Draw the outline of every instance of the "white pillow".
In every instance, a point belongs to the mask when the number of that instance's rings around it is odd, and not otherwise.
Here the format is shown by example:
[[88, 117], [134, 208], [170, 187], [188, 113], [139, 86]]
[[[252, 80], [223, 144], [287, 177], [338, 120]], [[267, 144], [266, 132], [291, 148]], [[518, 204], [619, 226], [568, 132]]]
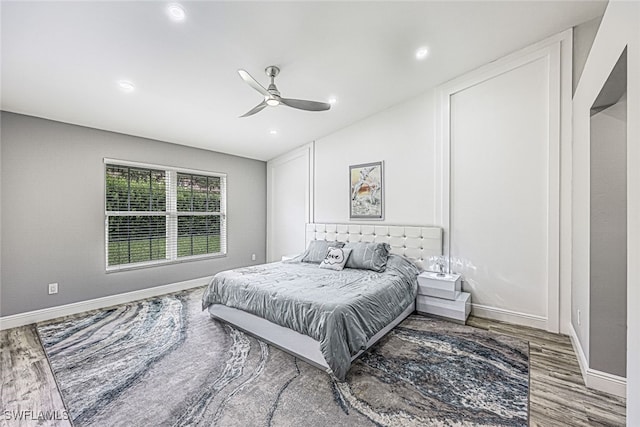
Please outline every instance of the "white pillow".
[[321, 268], [330, 269], [338, 271], [343, 270], [344, 267], [351, 252], [351, 249], [337, 248], [329, 248], [326, 255], [324, 259], [319, 266]]

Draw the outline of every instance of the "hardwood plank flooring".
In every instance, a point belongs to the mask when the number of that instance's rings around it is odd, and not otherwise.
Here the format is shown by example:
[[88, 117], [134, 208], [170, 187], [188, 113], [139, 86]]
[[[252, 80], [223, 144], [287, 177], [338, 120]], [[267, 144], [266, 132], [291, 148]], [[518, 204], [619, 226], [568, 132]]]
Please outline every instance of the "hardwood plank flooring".
[[530, 426], [624, 426], [626, 421], [626, 399], [586, 388], [583, 381], [579, 365], [569, 337], [540, 330], [476, 317], [469, 317], [468, 325], [529, 340], [530, 346]]
[[[577, 360], [568, 337], [530, 328], [474, 317], [470, 317], [468, 324], [475, 327], [518, 337], [530, 342], [530, 426], [554, 427], [559, 426], [625, 426], [626, 399], [588, 389], [584, 385]], [[33, 411], [29, 418], [37, 417], [40, 412], [54, 411], [58, 418], [65, 409], [34, 325], [0, 331], [1, 352], [0, 367], [2, 374], [0, 394], [0, 410], [6, 411]], [[15, 426], [71, 426], [67, 420], [43, 420], [35, 422], [31, 419], [19, 421], [14, 419], [8, 420], [5, 412], [0, 414], [0, 425]]]
[[0, 425], [15, 426], [71, 426], [60, 394], [34, 325], [30, 325], [21, 327], [0, 331], [0, 371], [2, 375], [0, 394]]

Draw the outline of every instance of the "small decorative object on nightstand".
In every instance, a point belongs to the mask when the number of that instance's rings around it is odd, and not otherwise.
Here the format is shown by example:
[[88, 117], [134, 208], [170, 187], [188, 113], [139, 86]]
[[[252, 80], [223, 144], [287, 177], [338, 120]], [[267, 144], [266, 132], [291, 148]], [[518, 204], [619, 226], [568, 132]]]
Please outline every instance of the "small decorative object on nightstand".
[[418, 277], [418, 294], [416, 300], [416, 310], [421, 313], [429, 314], [449, 319], [464, 324], [470, 313], [471, 307], [471, 294], [461, 291], [461, 275], [452, 273], [432, 272], [427, 271], [422, 273]]

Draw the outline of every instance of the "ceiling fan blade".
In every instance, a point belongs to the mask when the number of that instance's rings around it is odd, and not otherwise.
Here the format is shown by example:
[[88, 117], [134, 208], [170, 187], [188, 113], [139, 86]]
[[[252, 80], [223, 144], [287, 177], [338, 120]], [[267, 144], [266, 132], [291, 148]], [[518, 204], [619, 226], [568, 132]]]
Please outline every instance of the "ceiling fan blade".
[[331, 105], [327, 103], [305, 100], [290, 99], [284, 98], [279, 98], [280, 102], [283, 104], [293, 108], [310, 111], [323, 111], [331, 109]]
[[239, 69], [238, 72], [241, 78], [248, 84], [257, 91], [261, 93], [262, 95], [266, 96], [270, 96], [270, 93], [261, 85], [246, 71], [242, 69]]
[[267, 107], [267, 103], [264, 101], [263, 101], [252, 109], [246, 113], [238, 117], [241, 117], [239, 118], [250, 116], [257, 113], [266, 107]]

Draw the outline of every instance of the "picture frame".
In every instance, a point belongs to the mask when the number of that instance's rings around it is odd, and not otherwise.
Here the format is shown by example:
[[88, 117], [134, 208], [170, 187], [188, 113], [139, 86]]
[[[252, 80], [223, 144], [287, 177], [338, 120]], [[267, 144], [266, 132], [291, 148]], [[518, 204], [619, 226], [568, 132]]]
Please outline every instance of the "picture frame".
[[349, 199], [349, 211], [350, 219], [384, 220], [384, 184], [383, 161], [368, 163], [349, 166], [349, 186], [350, 190]]

